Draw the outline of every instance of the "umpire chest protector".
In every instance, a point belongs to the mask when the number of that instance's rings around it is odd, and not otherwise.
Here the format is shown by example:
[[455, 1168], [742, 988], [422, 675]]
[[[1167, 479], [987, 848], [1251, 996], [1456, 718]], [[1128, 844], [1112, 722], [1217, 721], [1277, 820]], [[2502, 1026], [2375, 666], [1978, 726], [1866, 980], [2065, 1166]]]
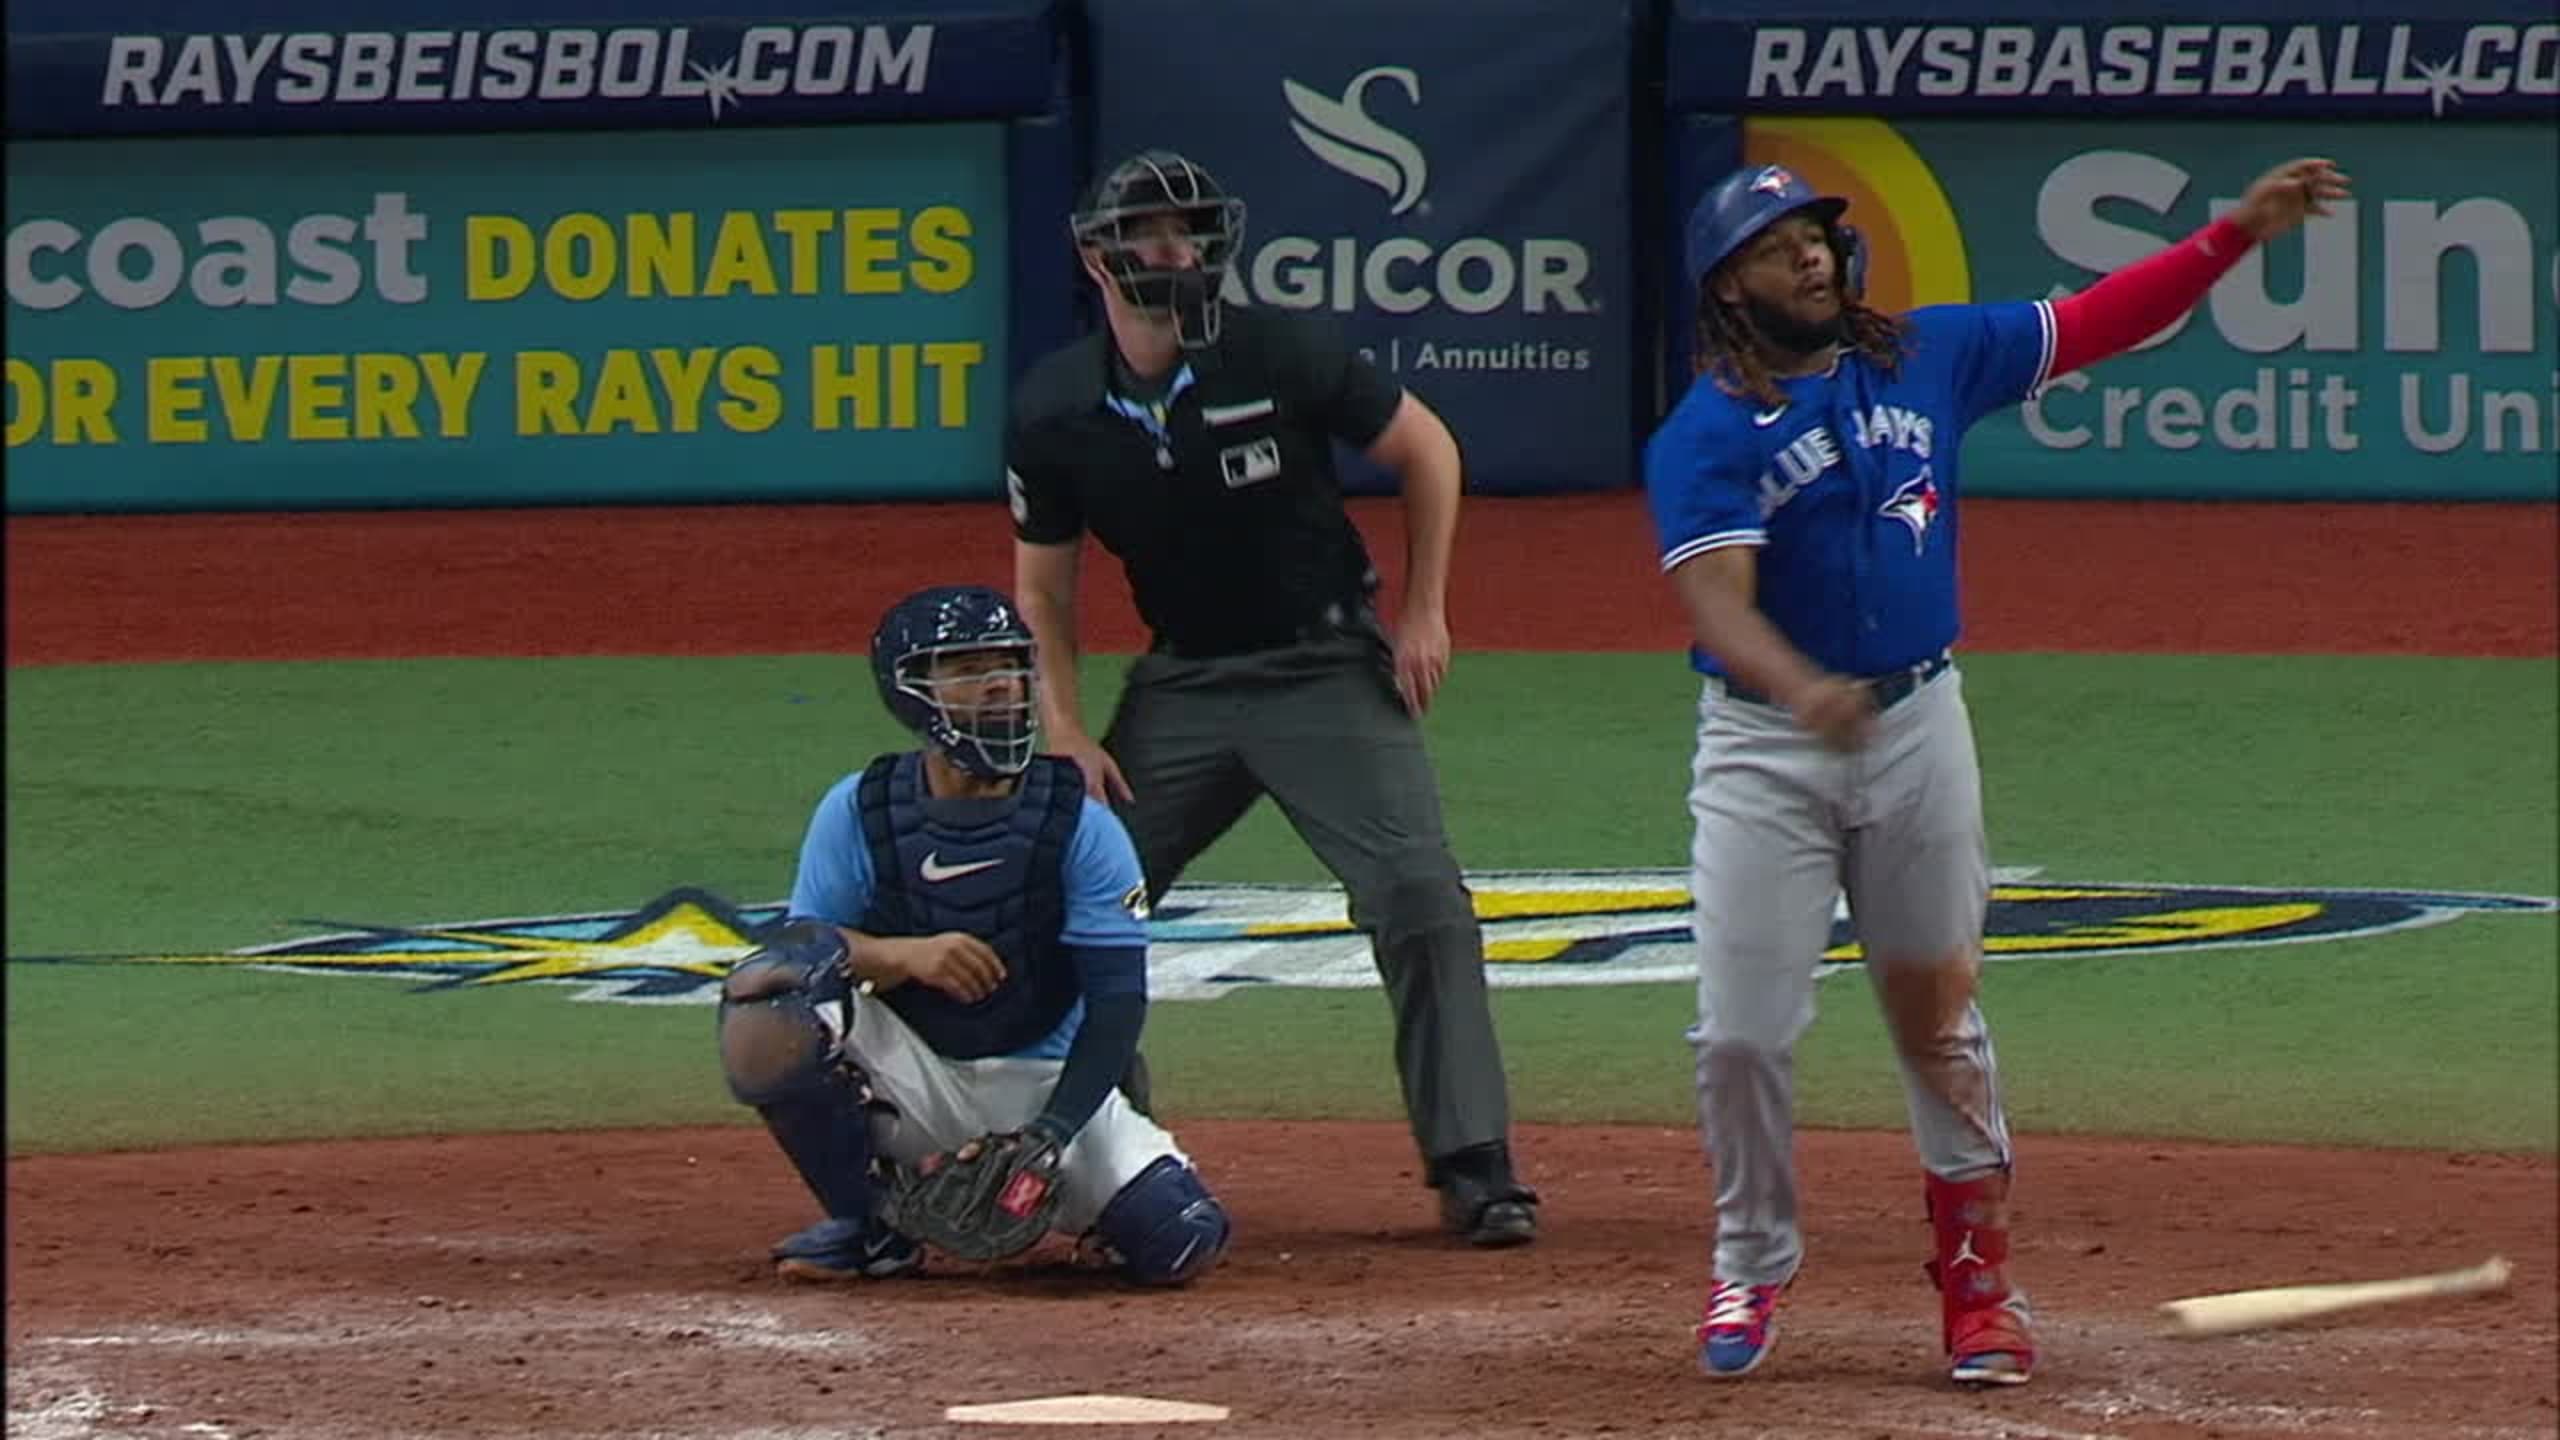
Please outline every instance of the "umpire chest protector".
[[1015, 411], [1015, 469], [1043, 492], [1025, 497], [1031, 530], [1044, 532], [1054, 514], [1071, 514], [1125, 564], [1138, 610], [1164, 649], [1187, 655], [1231, 654], [1292, 643], [1361, 606], [1377, 583], [1364, 544], [1345, 512], [1332, 447], [1337, 435], [1358, 447], [1382, 430], [1402, 392], [1369, 376], [1366, 388], [1346, 383], [1339, 339], [1296, 316], [1230, 305], [1214, 346], [1184, 352], [1166, 390], [1143, 400], [1121, 393], [1110, 336], [1099, 333], [1051, 357], [1024, 379]]
[[852, 798], [874, 873], [874, 898], [857, 928], [884, 939], [963, 931], [986, 942], [1003, 960], [1007, 975], [987, 998], [970, 1005], [921, 984], [902, 985], [879, 996], [937, 1053], [957, 1060], [1015, 1053], [1051, 1035], [1081, 994], [1075, 971], [1061, 939], [1066, 913], [1064, 863], [1086, 796], [1072, 761], [1036, 756], [1013, 795], [998, 800], [934, 801], [927, 794], [921, 753], [881, 756], [865, 770]]

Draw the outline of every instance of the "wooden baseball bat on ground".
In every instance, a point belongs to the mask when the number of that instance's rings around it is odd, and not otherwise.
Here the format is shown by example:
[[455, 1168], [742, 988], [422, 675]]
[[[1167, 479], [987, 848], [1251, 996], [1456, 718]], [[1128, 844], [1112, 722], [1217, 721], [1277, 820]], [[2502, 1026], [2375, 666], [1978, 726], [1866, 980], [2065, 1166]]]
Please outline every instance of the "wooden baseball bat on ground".
[[2422, 1298], [2449, 1298], [2505, 1290], [2511, 1277], [2511, 1265], [2502, 1257], [2493, 1257], [2479, 1265], [2447, 1272], [2385, 1280], [2285, 1286], [2194, 1296], [2161, 1304], [2171, 1334], [2182, 1336], [2210, 1336], [2272, 1327], [2364, 1308]]

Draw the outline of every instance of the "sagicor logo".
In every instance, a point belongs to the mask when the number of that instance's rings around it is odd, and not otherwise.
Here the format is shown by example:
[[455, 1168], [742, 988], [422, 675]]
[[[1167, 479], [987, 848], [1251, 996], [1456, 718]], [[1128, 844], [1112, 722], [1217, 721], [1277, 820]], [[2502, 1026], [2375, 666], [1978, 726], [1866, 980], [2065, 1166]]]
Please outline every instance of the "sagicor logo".
[[1317, 157], [1334, 168], [1383, 190], [1391, 199], [1391, 215], [1403, 215], [1421, 200], [1427, 181], [1427, 162], [1417, 144], [1365, 114], [1363, 93], [1373, 81], [1383, 78], [1395, 80], [1414, 103], [1420, 104], [1419, 78], [1414, 69], [1379, 65], [1354, 76], [1339, 101], [1284, 77], [1283, 93], [1297, 118], [1290, 123], [1294, 133]]

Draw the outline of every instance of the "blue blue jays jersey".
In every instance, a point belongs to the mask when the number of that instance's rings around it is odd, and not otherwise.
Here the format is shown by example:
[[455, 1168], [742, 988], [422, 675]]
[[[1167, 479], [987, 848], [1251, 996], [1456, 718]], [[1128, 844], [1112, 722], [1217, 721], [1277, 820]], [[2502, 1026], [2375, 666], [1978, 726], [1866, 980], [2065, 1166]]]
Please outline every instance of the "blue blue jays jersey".
[[[883, 997], [935, 1051], [958, 1059], [1005, 1053], [1059, 1059], [1071, 1044], [1087, 996], [1144, 992], [1145, 892], [1139, 860], [1122, 822], [1107, 807], [1083, 795], [1073, 767], [1059, 766], [1065, 777], [1025, 777], [1074, 786], [1077, 811], [1062, 851], [1047, 849], [1055, 874], [1026, 874], [1043, 850], [1029, 838], [1042, 823], [1038, 814], [1011, 814], [1026, 799], [885, 804], [873, 814], [890, 842], [884, 853], [905, 854], [915, 872], [883, 887], [865, 821], [861, 771], [838, 780], [820, 801], [805, 834], [788, 915], [894, 936], [957, 928], [980, 936], [1003, 955], [1008, 971], [994, 993], [971, 1005], [914, 984], [883, 992]], [[917, 757], [910, 754], [881, 772], [885, 784], [907, 796], [919, 782]], [[1045, 914], [1044, 934], [1017, 933], [1007, 914], [1021, 921]]]
[[[1840, 674], [1877, 675], [1921, 663], [1952, 646], [1959, 632], [1956, 550], [1960, 443], [1972, 423], [2033, 393], [2049, 377], [2055, 328], [2049, 303], [1931, 306], [1907, 314], [1901, 363], [1891, 373], [1848, 351], [1825, 373], [1780, 381], [1788, 403], [1772, 409], [1700, 377], [1647, 443], [1645, 482], [1665, 573], [1705, 552], [1736, 544], [1757, 547], [1757, 605], [1777, 630], [1818, 665]], [[1692, 665], [1705, 674], [1721, 673], [1715, 660], [1692, 647]]]

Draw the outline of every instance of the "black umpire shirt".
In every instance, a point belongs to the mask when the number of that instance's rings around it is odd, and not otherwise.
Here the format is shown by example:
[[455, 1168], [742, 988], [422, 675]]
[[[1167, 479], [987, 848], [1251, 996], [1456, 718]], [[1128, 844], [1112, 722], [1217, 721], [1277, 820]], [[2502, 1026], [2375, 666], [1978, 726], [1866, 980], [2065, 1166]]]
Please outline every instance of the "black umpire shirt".
[[1403, 391], [1353, 351], [1329, 321], [1301, 313], [1228, 305], [1214, 346], [1182, 353], [1174, 374], [1148, 387], [1127, 376], [1106, 329], [1045, 357], [1016, 388], [1007, 443], [1010, 499], [1018, 537], [1035, 545], [1073, 542], [1089, 529], [1123, 563], [1137, 609], [1160, 649], [1189, 659], [1274, 648], [1321, 633], [1364, 609], [1377, 581], [1363, 542], [1344, 510], [1331, 440], [1365, 451], [1392, 421]]

